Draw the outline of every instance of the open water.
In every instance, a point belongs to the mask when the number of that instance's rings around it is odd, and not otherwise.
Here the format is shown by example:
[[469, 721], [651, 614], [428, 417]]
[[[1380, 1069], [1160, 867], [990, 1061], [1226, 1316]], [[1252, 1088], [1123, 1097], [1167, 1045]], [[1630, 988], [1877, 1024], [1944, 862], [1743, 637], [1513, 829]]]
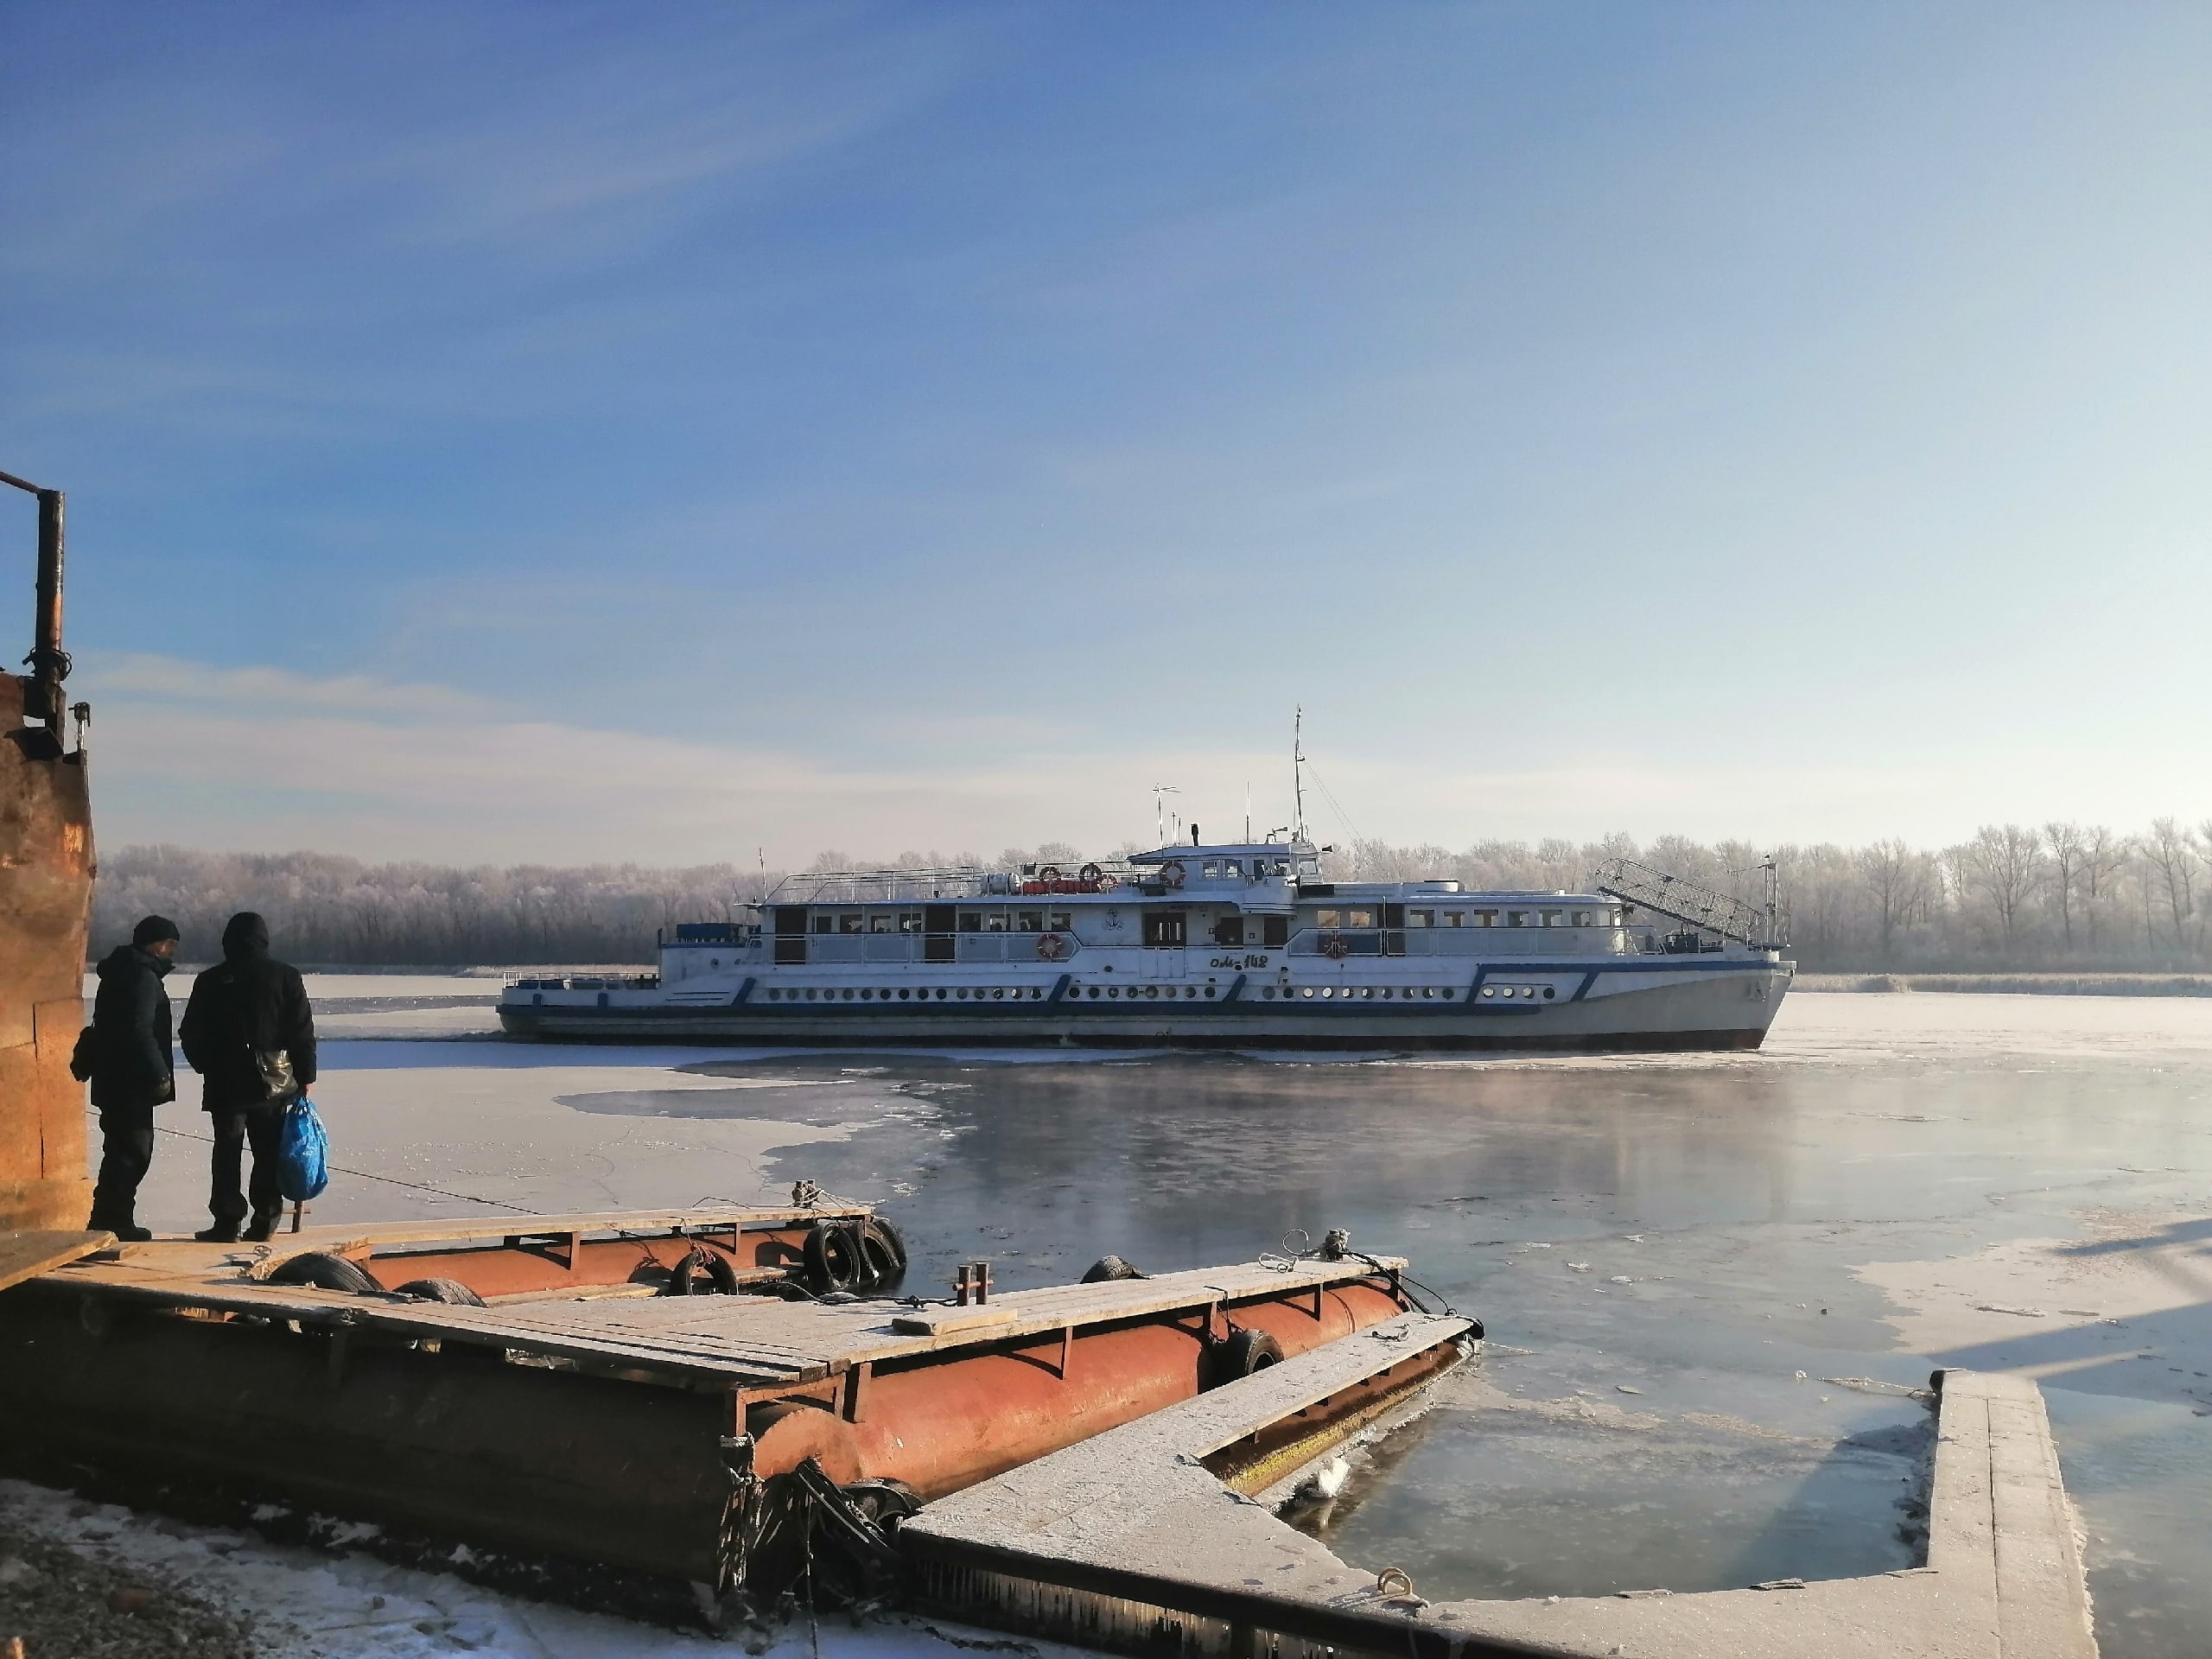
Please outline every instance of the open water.
[[[987, 1257], [1008, 1286], [1065, 1281], [1107, 1252], [1161, 1270], [1243, 1257], [1344, 1226], [1357, 1248], [1404, 1254], [1438, 1298], [1486, 1322], [1487, 1351], [1420, 1422], [1363, 1456], [1345, 1494], [1309, 1524], [1351, 1561], [1403, 1567], [1428, 1596], [1567, 1594], [1849, 1575], [1908, 1564], [1917, 1547], [1929, 1415], [1915, 1395], [1936, 1365], [2026, 1369], [2042, 1377], [2070, 1490], [2083, 1514], [2100, 1637], [2112, 1659], [2202, 1654], [2212, 1615], [2212, 1001], [1798, 994], [1762, 1053], [1643, 1060], [803, 1056], [514, 1046], [483, 1039], [482, 980], [348, 982], [327, 1008], [322, 1103], [341, 1173], [315, 1220], [412, 1217], [501, 1203], [534, 1211], [762, 1198], [803, 1177], [887, 1206], [915, 1244], [914, 1285], [948, 1281], [955, 1262]], [[198, 1225], [200, 1149], [165, 1141], [141, 1217], [157, 1228]], [[163, 1124], [188, 1135], [200, 1126], [181, 1109]]]

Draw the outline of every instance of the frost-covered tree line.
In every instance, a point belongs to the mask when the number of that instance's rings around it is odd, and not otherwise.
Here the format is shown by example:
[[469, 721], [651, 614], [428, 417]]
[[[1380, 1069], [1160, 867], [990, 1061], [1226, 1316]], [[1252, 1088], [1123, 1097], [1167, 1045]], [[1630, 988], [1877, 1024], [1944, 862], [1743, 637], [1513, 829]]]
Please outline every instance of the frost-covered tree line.
[[[1337, 880], [1453, 878], [1470, 887], [1581, 888], [1601, 860], [1624, 855], [1759, 903], [1762, 856], [1774, 855], [1794, 956], [1809, 970], [2022, 971], [2038, 968], [2181, 970], [2212, 968], [2212, 820], [2191, 826], [2163, 817], [2136, 835], [2072, 823], [1986, 826], [1954, 847], [1915, 848], [1900, 840], [1773, 848], [1663, 836], [1642, 847], [1623, 835], [1596, 842], [1484, 841], [1464, 849], [1366, 842], [1338, 845], [1325, 862]], [[124, 937], [137, 916], [157, 911], [181, 925], [186, 961], [212, 959], [226, 917], [249, 908], [268, 917], [280, 953], [300, 963], [359, 965], [639, 963], [650, 960], [656, 931], [683, 920], [719, 919], [774, 887], [784, 873], [724, 864], [666, 869], [633, 866], [457, 868], [420, 863], [374, 864], [334, 855], [219, 854], [152, 845], [105, 853], [95, 895], [93, 954]], [[909, 853], [880, 862], [918, 868], [1083, 862], [1085, 853], [1063, 842], [982, 858], [972, 853]], [[810, 868], [848, 870], [879, 861], [825, 851]]]

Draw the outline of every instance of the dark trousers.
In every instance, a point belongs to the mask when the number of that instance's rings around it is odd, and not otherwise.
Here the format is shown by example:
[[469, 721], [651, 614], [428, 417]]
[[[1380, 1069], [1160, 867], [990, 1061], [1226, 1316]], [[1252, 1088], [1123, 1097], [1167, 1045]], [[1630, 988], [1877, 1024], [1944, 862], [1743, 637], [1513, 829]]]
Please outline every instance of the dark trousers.
[[[210, 1211], [219, 1225], [242, 1223], [250, 1216], [275, 1217], [284, 1207], [277, 1185], [277, 1165], [285, 1103], [279, 1102], [251, 1108], [213, 1109], [209, 1115], [213, 1140]], [[242, 1192], [240, 1181], [242, 1153], [250, 1142], [253, 1161], [247, 1191]]]
[[135, 1226], [135, 1201], [137, 1190], [151, 1166], [155, 1134], [152, 1107], [102, 1109], [99, 1115], [103, 1147], [89, 1225], [97, 1230], [108, 1230]]

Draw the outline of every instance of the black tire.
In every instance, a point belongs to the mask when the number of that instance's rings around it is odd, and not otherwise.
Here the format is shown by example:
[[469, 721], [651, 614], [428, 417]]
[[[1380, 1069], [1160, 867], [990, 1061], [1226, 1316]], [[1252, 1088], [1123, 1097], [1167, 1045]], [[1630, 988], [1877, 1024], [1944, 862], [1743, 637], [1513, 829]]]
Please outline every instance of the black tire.
[[380, 1293], [384, 1287], [372, 1274], [354, 1262], [337, 1255], [317, 1252], [292, 1256], [272, 1270], [265, 1283], [317, 1287], [340, 1293], [359, 1294]]
[[442, 1278], [431, 1278], [410, 1281], [397, 1287], [394, 1294], [430, 1302], [449, 1305], [483, 1307], [486, 1306], [483, 1299], [469, 1287], [455, 1280]]
[[859, 1249], [864, 1272], [859, 1286], [871, 1292], [894, 1289], [902, 1282], [909, 1262], [906, 1243], [894, 1224], [880, 1217], [871, 1216], [858, 1229]]
[[1101, 1258], [1082, 1275], [1081, 1283], [1095, 1283], [1144, 1278], [1142, 1273], [1133, 1265], [1117, 1255], [1109, 1255]]
[[863, 1478], [840, 1489], [866, 1517], [887, 1533], [894, 1530], [898, 1523], [920, 1512], [923, 1504], [912, 1488], [903, 1482], [889, 1477]]
[[1207, 1351], [1202, 1361], [1202, 1389], [1211, 1389], [1240, 1380], [1282, 1362], [1285, 1356], [1279, 1342], [1267, 1332], [1253, 1329], [1238, 1329]]
[[668, 1281], [656, 1293], [660, 1295], [735, 1294], [741, 1287], [733, 1265], [721, 1253], [696, 1246], [672, 1269]]
[[864, 1270], [858, 1228], [849, 1222], [823, 1221], [816, 1223], [808, 1233], [804, 1248], [804, 1275], [808, 1287], [818, 1296], [831, 1291], [852, 1289]]

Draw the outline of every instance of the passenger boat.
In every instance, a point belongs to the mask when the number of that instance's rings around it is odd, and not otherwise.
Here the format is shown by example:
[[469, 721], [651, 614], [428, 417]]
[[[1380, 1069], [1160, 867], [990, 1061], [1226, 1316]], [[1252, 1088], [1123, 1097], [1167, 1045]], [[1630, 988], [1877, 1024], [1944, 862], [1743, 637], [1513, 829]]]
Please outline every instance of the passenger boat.
[[1201, 845], [1193, 842], [1082, 866], [828, 872], [792, 876], [730, 920], [682, 924], [659, 939], [658, 975], [519, 978], [504, 989], [499, 1012], [505, 1033], [527, 1039], [899, 1048], [991, 1046], [1367, 1051], [1615, 1051], [1751, 1049], [1759, 1046], [1796, 970], [1781, 947], [1770, 868], [1764, 909], [1620, 858], [1600, 868], [1586, 892], [1470, 892], [1457, 881], [1332, 882], [1323, 873], [1324, 849], [1301, 838]]

